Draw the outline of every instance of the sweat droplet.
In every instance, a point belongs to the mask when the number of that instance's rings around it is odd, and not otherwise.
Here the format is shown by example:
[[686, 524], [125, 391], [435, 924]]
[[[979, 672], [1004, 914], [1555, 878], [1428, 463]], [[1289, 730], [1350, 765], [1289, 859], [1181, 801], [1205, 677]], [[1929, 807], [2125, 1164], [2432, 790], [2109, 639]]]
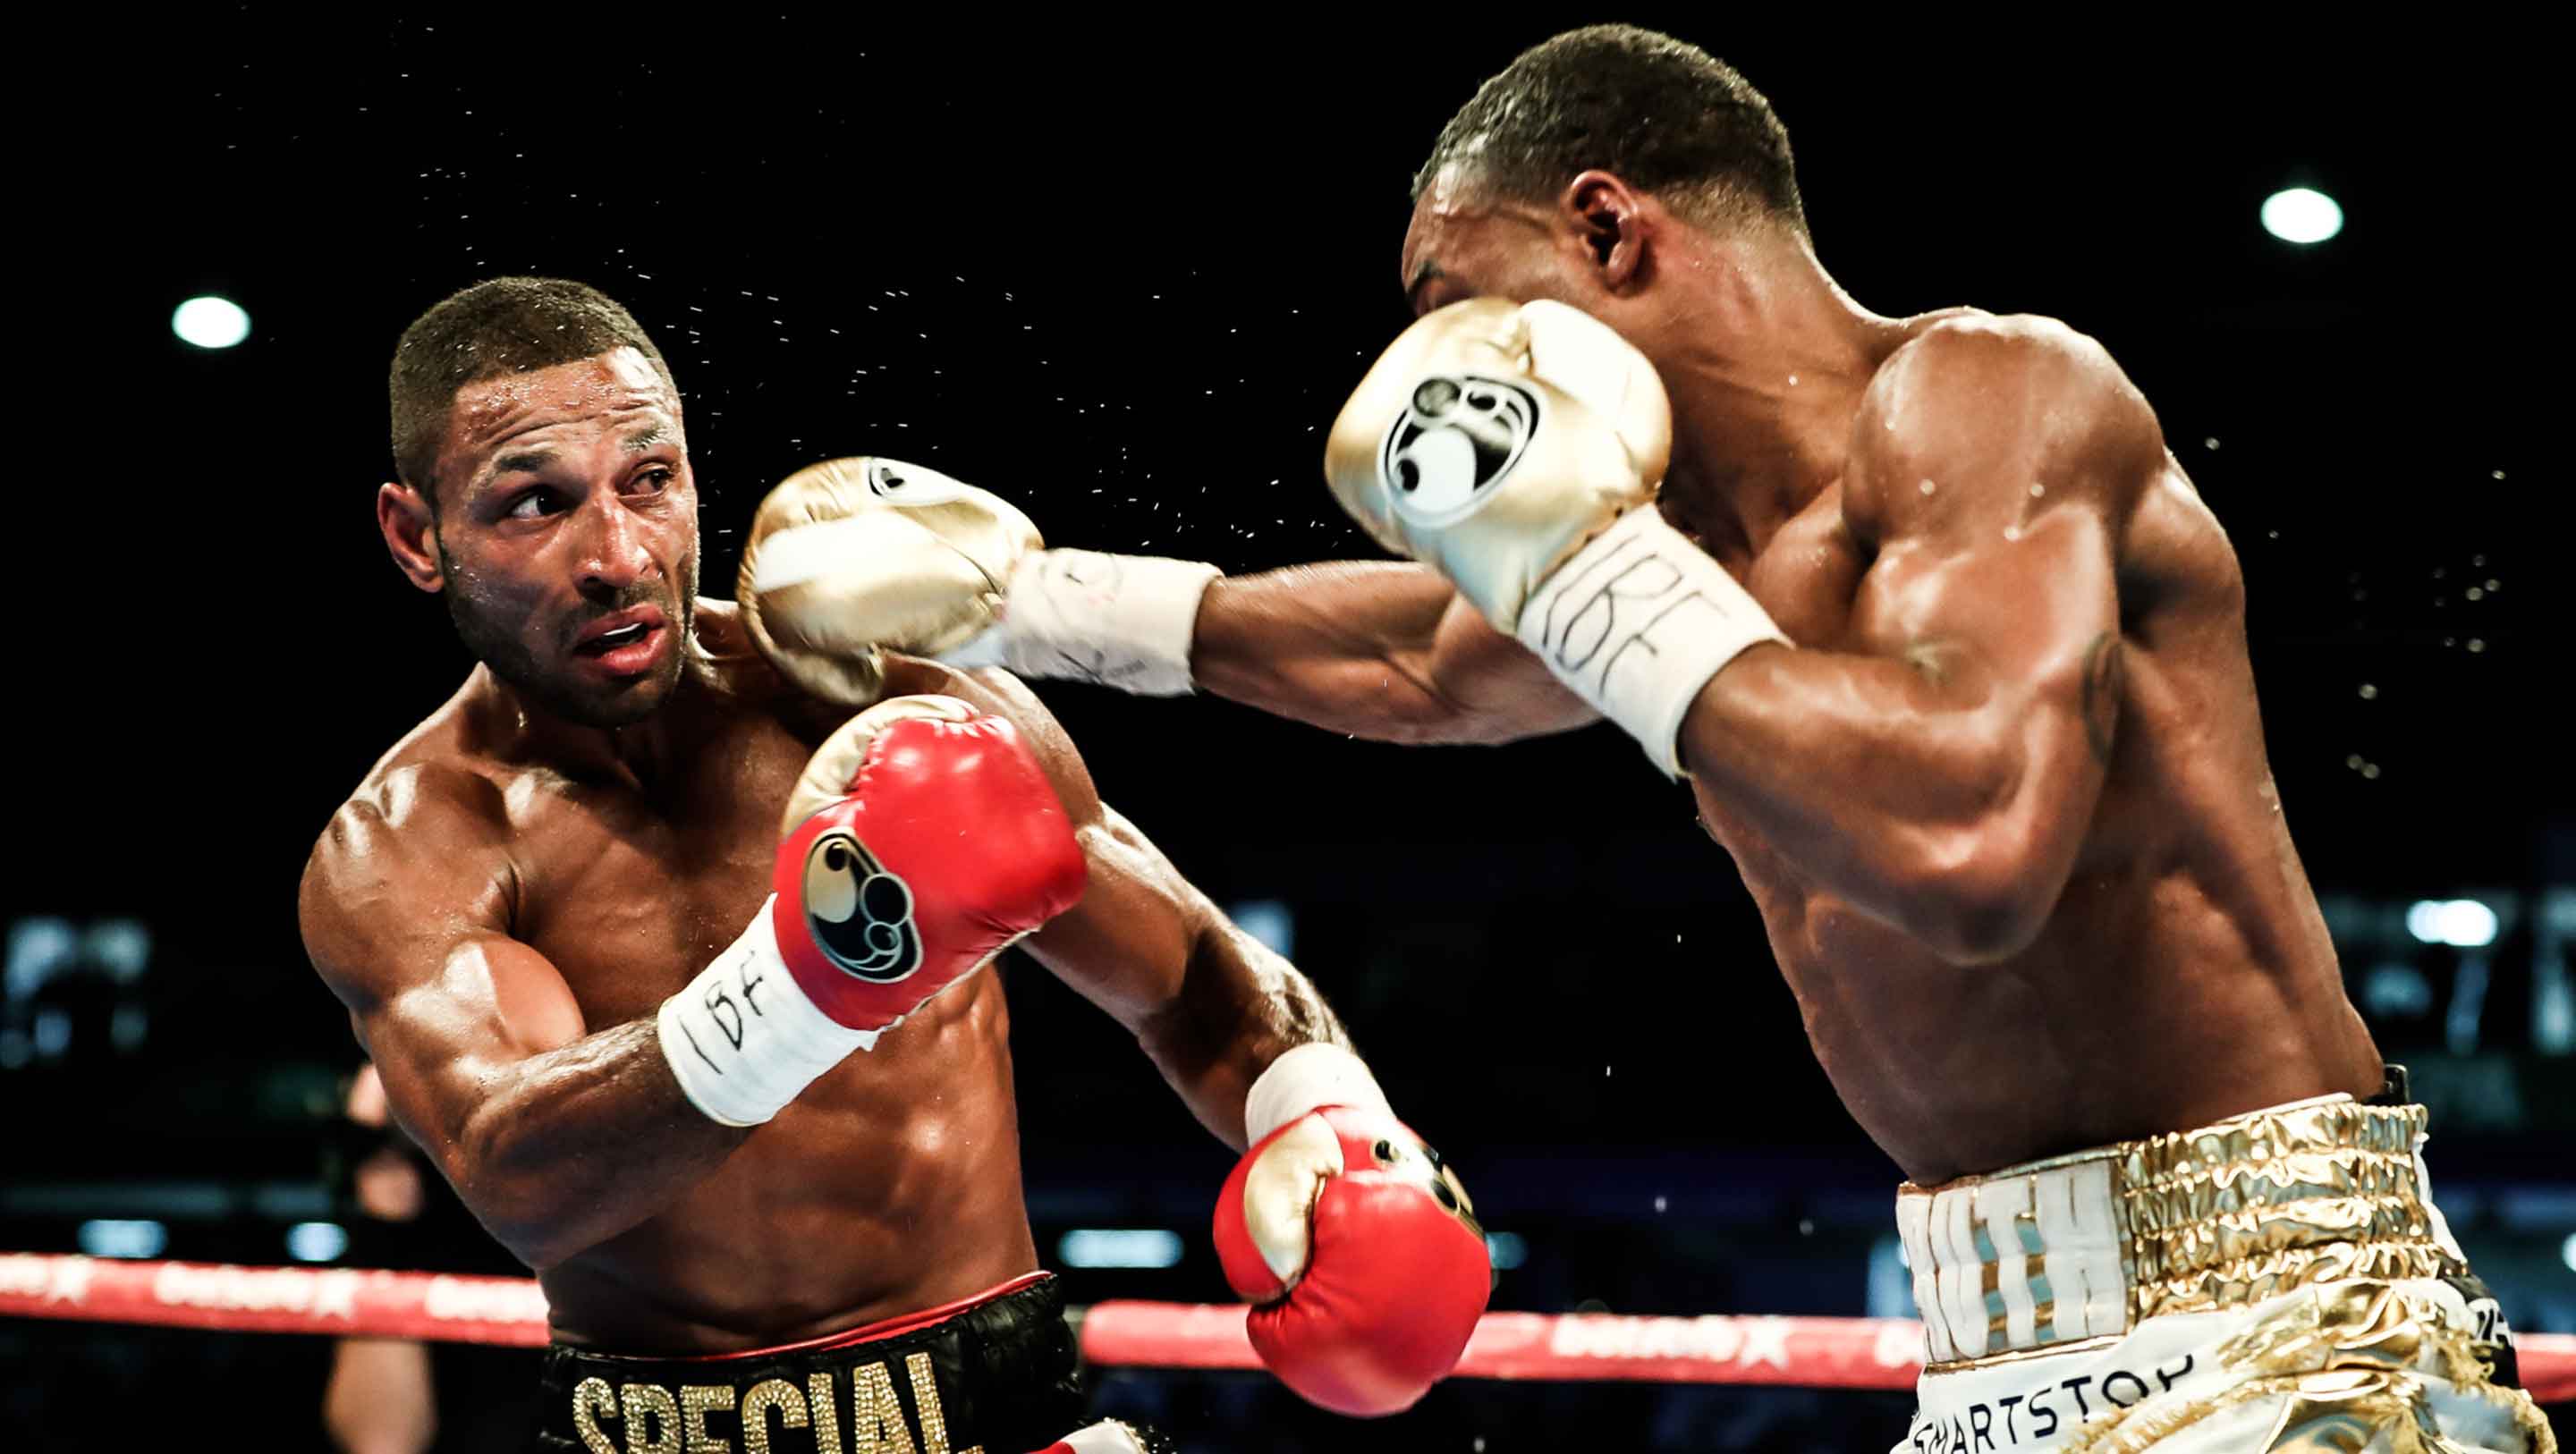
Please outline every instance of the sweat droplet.
[[2034, 482], [2029, 488], [2029, 495], [2034, 499], [2043, 497], [2045, 492], [2044, 484]]
[[1921, 494], [1929, 497], [1935, 493], [1936, 485], [1933, 480], [1926, 478], [1921, 481], [1918, 487]]

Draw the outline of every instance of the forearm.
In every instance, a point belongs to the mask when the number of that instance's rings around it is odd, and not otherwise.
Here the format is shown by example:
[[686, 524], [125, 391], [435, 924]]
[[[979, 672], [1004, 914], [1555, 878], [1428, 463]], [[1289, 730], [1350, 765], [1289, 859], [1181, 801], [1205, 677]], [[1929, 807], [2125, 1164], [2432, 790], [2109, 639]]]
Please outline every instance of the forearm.
[[1202, 934], [1193, 950], [1178, 994], [1164, 1007], [1136, 1025], [1137, 1039], [1167, 1080], [1209, 1130], [1237, 1150], [1246, 1147], [1245, 1101], [1255, 1080], [1282, 1055], [1300, 1045], [1320, 1042], [1347, 1046], [1347, 1032], [1308, 979], [1291, 964], [1231, 924], [1220, 921]]
[[439, 1159], [461, 1197], [493, 1235], [533, 1268], [542, 1270], [650, 1219], [715, 1170], [749, 1134], [750, 1128], [722, 1125], [692, 1105], [675, 1077], [650, 1018], [595, 1033], [557, 1049], [516, 1062], [485, 1095]]
[[1414, 740], [1455, 714], [1428, 678], [1427, 668], [1438, 623], [1454, 591], [1428, 568], [1398, 562], [1344, 562], [1297, 567], [1213, 581], [1200, 601], [1190, 650], [1193, 681], [1204, 691], [1332, 731], [1401, 740]]
[[1211, 582], [1199, 606], [1191, 648], [1191, 672], [1197, 688], [1268, 712], [1348, 735], [1408, 743], [1497, 743], [1579, 727], [1594, 715], [1518, 645], [1490, 628], [1438, 574], [1423, 566], [1397, 562], [1343, 562], [1304, 566]]

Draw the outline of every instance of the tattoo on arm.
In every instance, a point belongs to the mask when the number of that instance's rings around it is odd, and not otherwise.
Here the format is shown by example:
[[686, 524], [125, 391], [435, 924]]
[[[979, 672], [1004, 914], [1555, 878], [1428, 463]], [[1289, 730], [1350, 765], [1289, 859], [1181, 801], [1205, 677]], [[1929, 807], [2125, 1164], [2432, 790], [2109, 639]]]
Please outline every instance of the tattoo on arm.
[[2097, 759], [2107, 766], [2111, 760], [2114, 731], [2118, 717], [2121, 682], [2121, 639], [2117, 631], [2106, 631], [2096, 638], [2087, 651], [2083, 675], [2082, 713], [2088, 742]]

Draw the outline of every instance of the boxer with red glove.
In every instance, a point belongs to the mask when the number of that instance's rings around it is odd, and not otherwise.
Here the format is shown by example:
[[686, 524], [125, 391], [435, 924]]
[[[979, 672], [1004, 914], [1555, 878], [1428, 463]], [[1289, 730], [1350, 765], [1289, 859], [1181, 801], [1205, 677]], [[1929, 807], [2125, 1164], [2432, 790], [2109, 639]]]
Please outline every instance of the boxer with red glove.
[[[1042, 549], [1026, 522], [934, 474], [878, 459], [809, 469], [771, 493], [744, 531], [739, 601], [700, 597], [697, 487], [675, 382], [643, 330], [610, 299], [563, 280], [507, 278], [476, 285], [428, 310], [403, 337], [390, 379], [399, 477], [376, 492], [379, 533], [405, 580], [442, 599], [477, 663], [460, 688], [379, 758], [318, 839], [298, 897], [306, 948], [382, 1075], [388, 1103], [480, 1222], [539, 1276], [555, 1337], [542, 1366], [541, 1434], [548, 1447], [899, 1447], [1131, 1454], [1137, 1439], [1088, 1415], [1059, 1285], [1041, 1269], [1022, 1197], [1009, 1004], [996, 975], [974, 972], [1006, 944], [1113, 1018], [1210, 1132], [1241, 1150], [1250, 1092], [1295, 1049], [1347, 1038], [1313, 982], [1227, 916], [1101, 794], [1061, 725], [1005, 669], [942, 665], [898, 649], [962, 650], [1006, 626], [998, 661], [1070, 668], [1135, 689], [1169, 689], [1207, 567], [1146, 568]], [[1325, 1290], [1350, 1262], [1325, 1245], [1304, 1288]], [[1326, 1098], [1252, 1113], [1264, 1134]]]
[[814, 753], [789, 800], [773, 878], [774, 894], [739, 940], [661, 1007], [657, 1027], [665, 1056], [692, 1104], [727, 1126], [761, 1125], [824, 1072], [1079, 899], [1085, 883], [1085, 862], [1067, 817], [1037, 760], [1010, 723], [947, 696], [915, 695], [890, 699], [849, 720]]
[[1228, 1281], [1253, 1307], [1246, 1328], [1255, 1350], [1281, 1380], [1312, 1403], [1351, 1416], [1382, 1416], [1410, 1407], [1456, 1364], [1486, 1305], [1492, 1278], [1486, 1245], [1464, 1188], [1438, 1155], [1393, 1115], [1367, 1066], [1343, 1047], [1318, 1041], [1291, 1049], [1274, 1061], [1252, 1088], [1245, 1113], [1252, 1143], [1221, 1191], [1213, 1234]]

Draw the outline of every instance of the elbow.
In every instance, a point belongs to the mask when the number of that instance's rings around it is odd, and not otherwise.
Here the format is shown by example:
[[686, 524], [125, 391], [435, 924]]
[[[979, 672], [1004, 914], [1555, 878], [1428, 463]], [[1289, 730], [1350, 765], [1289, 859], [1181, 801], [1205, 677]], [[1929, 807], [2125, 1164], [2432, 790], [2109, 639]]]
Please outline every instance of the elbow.
[[543, 1273], [587, 1248], [594, 1239], [582, 1236], [558, 1198], [549, 1195], [554, 1182], [541, 1173], [512, 1170], [513, 1151], [504, 1116], [482, 1113], [435, 1153], [439, 1169], [489, 1235], [533, 1272]]
[[1941, 933], [1933, 940], [1934, 949], [1951, 963], [1962, 965], [1983, 965], [2008, 960], [2021, 954], [2036, 941], [2048, 918], [2048, 904], [2033, 895], [2016, 891], [1961, 893], [1945, 906]]
[[2052, 914], [2063, 880], [2062, 872], [2053, 871], [2046, 855], [2020, 834], [1991, 827], [1962, 833], [1916, 866], [1899, 889], [1901, 926], [1949, 963], [1979, 966], [2015, 958], [2035, 943]]

